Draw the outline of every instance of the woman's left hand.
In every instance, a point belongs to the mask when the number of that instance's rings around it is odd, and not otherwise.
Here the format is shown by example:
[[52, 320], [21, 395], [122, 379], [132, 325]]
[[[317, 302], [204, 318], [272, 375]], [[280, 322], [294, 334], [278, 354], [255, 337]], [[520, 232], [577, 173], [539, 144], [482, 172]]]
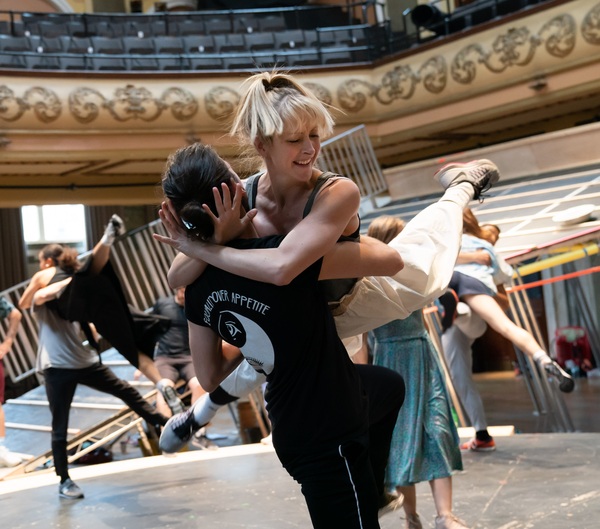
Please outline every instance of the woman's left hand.
[[193, 245], [201, 244], [201, 241], [192, 241], [188, 236], [178, 216], [175, 212], [170, 200], [166, 199], [161, 205], [159, 212], [159, 216], [163, 225], [168, 232], [168, 236], [164, 236], [157, 233], [153, 233], [153, 238], [161, 243], [169, 245], [178, 251], [189, 256]]

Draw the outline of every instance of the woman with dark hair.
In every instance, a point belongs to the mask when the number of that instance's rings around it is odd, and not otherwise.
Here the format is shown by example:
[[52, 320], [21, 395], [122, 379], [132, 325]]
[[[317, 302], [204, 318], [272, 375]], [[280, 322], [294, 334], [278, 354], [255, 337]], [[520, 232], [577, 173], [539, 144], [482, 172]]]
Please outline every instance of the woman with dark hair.
[[50, 244], [39, 252], [40, 271], [34, 275], [32, 288], [21, 297], [20, 306], [32, 307], [39, 325], [39, 344], [36, 369], [43, 374], [46, 392], [52, 416], [52, 449], [55, 472], [60, 477], [59, 496], [68, 499], [84, 498], [83, 492], [70, 478], [68, 469], [67, 438], [70, 407], [78, 384], [83, 384], [92, 388], [112, 395], [122, 400], [152, 426], [162, 426], [167, 423], [167, 418], [155, 410], [140, 394], [137, 390], [119, 378], [107, 367], [103, 365], [97, 352], [82, 344], [83, 339], [81, 325], [63, 318], [57, 311], [57, 300], [80, 267], [76, 250], [57, 244]]
[[[285, 284], [275, 285], [239, 276], [208, 265], [202, 275], [186, 289], [186, 309], [190, 330], [190, 347], [199, 380], [206, 391], [212, 391], [244, 359], [267, 379], [265, 398], [272, 427], [273, 445], [282, 464], [294, 479], [301, 483], [314, 528], [377, 528], [384, 472], [391, 434], [404, 394], [403, 379], [391, 370], [370, 366], [354, 366], [337, 334], [331, 312], [318, 281], [372, 274], [388, 274], [397, 272], [402, 263], [397, 253], [383, 244], [365, 237], [365, 241], [340, 243]], [[229, 172], [228, 166], [208, 147], [199, 145], [176, 152], [169, 160], [163, 187], [174, 204], [185, 204], [178, 213], [192, 239], [205, 240], [221, 233], [219, 223], [228, 217], [235, 229], [229, 247], [268, 255], [286, 236], [280, 235], [258, 238], [252, 224], [241, 220], [243, 188], [231, 179], [212, 191], [213, 179]], [[161, 436], [161, 447], [184, 439], [194, 425], [192, 410], [171, 419]], [[185, 164], [190, 154], [197, 157], [198, 165], [181, 176], [176, 169], [181, 158]], [[217, 228], [208, 227], [203, 218], [211, 218]], [[223, 349], [224, 341], [234, 347]]]
[[133, 308], [128, 305], [120, 282], [110, 262], [111, 247], [116, 238], [125, 233], [124, 223], [119, 216], [113, 215], [109, 221], [102, 238], [94, 247], [90, 255], [83, 263], [79, 262], [77, 254], [59, 244], [48, 245], [43, 250], [44, 268], [34, 275], [25, 290], [19, 302], [20, 309], [30, 308], [35, 292], [48, 285], [55, 274], [60, 258], [67, 276], [65, 290], [53, 306], [58, 314], [65, 319], [80, 322], [89, 342], [97, 348], [95, 338], [89, 330], [89, 323], [93, 324], [97, 332], [106, 340], [135, 367], [139, 369], [156, 387], [162, 394], [173, 413], [178, 413], [184, 410], [183, 404], [176, 392], [160, 374], [152, 358], [156, 341], [156, 335], [152, 329], [157, 329], [168, 323], [157, 316], [141, 314], [137, 317], [141, 322], [137, 328], [132, 315]]

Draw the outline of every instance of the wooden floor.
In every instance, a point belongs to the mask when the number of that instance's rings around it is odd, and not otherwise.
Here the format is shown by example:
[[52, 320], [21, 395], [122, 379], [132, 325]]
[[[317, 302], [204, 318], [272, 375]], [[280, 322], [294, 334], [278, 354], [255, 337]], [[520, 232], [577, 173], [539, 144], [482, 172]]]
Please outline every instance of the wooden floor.
[[[506, 371], [502, 372], [474, 374], [474, 377], [483, 399], [489, 425], [514, 425], [517, 433], [547, 433], [552, 432], [551, 422], [547, 416], [537, 413], [530, 397], [524, 380], [512, 372]], [[562, 394], [576, 431], [600, 433], [600, 378], [575, 378], [575, 390], [569, 394]]]
[[[84, 500], [61, 500], [57, 493], [57, 478], [52, 471], [0, 481], [0, 501], [3, 525], [12, 529], [39, 527], [106, 529], [117, 527], [132, 529], [217, 527], [223, 529], [258, 528], [263, 529], [308, 528], [311, 524], [298, 486], [283, 470], [271, 447], [258, 444], [242, 444], [230, 410], [222, 408], [208, 430], [220, 447], [216, 450], [191, 450], [174, 456], [136, 457], [136, 447], [130, 447], [124, 454], [115, 453], [115, 462], [96, 465], [76, 465], [70, 473], [87, 494]], [[466, 520], [471, 529], [596, 529], [600, 515], [600, 462], [598, 455], [600, 420], [597, 406], [600, 401], [600, 379], [577, 379], [575, 392], [564, 397], [573, 421], [580, 433], [545, 433], [548, 420], [535, 414], [524, 381], [510, 372], [474, 375], [482, 394], [490, 425], [514, 425], [518, 435], [497, 438], [497, 451], [489, 453], [463, 453], [464, 471], [456, 474], [453, 480], [455, 513]], [[434, 528], [435, 511], [428, 483], [419, 483], [417, 487], [418, 504], [424, 527]], [[381, 520], [381, 529], [404, 529], [403, 513], [394, 513]]]

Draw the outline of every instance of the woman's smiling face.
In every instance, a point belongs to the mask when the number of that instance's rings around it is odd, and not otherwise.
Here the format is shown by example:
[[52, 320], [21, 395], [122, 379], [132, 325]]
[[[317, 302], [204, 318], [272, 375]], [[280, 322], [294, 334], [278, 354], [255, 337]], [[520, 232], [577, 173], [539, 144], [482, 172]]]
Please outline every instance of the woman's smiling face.
[[286, 125], [281, 135], [274, 136], [269, 142], [262, 142], [263, 148], [261, 154], [265, 160], [271, 177], [281, 175], [288, 175], [294, 179], [307, 180], [311, 178], [314, 165], [320, 152], [320, 138], [317, 126], [294, 124], [293, 127]]

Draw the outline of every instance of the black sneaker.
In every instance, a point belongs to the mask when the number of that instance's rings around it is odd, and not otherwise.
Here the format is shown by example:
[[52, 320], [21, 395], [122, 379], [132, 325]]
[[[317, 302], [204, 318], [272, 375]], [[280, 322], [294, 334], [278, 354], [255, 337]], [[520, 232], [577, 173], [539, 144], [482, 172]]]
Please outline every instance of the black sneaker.
[[165, 385], [158, 388], [167, 404], [172, 412], [173, 416], [183, 412], [185, 409], [184, 405], [182, 401], [179, 397], [176, 391], [173, 387], [168, 385]]
[[59, 495], [61, 498], [72, 499], [79, 499], [84, 498], [83, 492], [69, 477], [65, 481], [59, 484]]
[[553, 361], [543, 364], [545, 371], [550, 375], [556, 377], [559, 381], [559, 388], [561, 392], [569, 393], [573, 391], [574, 387], [574, 382], [571, 376], [561, 368], [559, 364]]
[[163, 453], [175, 453], [182, 449], [190, 440], [194, 434], [203, 426], [196, 422], [193, 415], [193, 408], [189, 408], [188, 411], [172, 416], [164, 427], [159, 440], [159, 447]]
[[451, 163], [446, 165], [435, 173], [434, 178], [446, 189], [463, 182], [467, 182], [471, 184], [475, 190], [474, 199], [478, 199], [498, 181], [500, 176], [498, 168], [494, 163], [486, 159], [472, 161], [467, 163]]
[[451, 327], [457, 315], [457, 308], [459, 301], [459, 299], [456, 293], [453, 289], [448, 288], [445, 293], [438, 298], [438, 301], [443, 308], [443, 311], [441, 315], [442, 332], [444, 332]]

